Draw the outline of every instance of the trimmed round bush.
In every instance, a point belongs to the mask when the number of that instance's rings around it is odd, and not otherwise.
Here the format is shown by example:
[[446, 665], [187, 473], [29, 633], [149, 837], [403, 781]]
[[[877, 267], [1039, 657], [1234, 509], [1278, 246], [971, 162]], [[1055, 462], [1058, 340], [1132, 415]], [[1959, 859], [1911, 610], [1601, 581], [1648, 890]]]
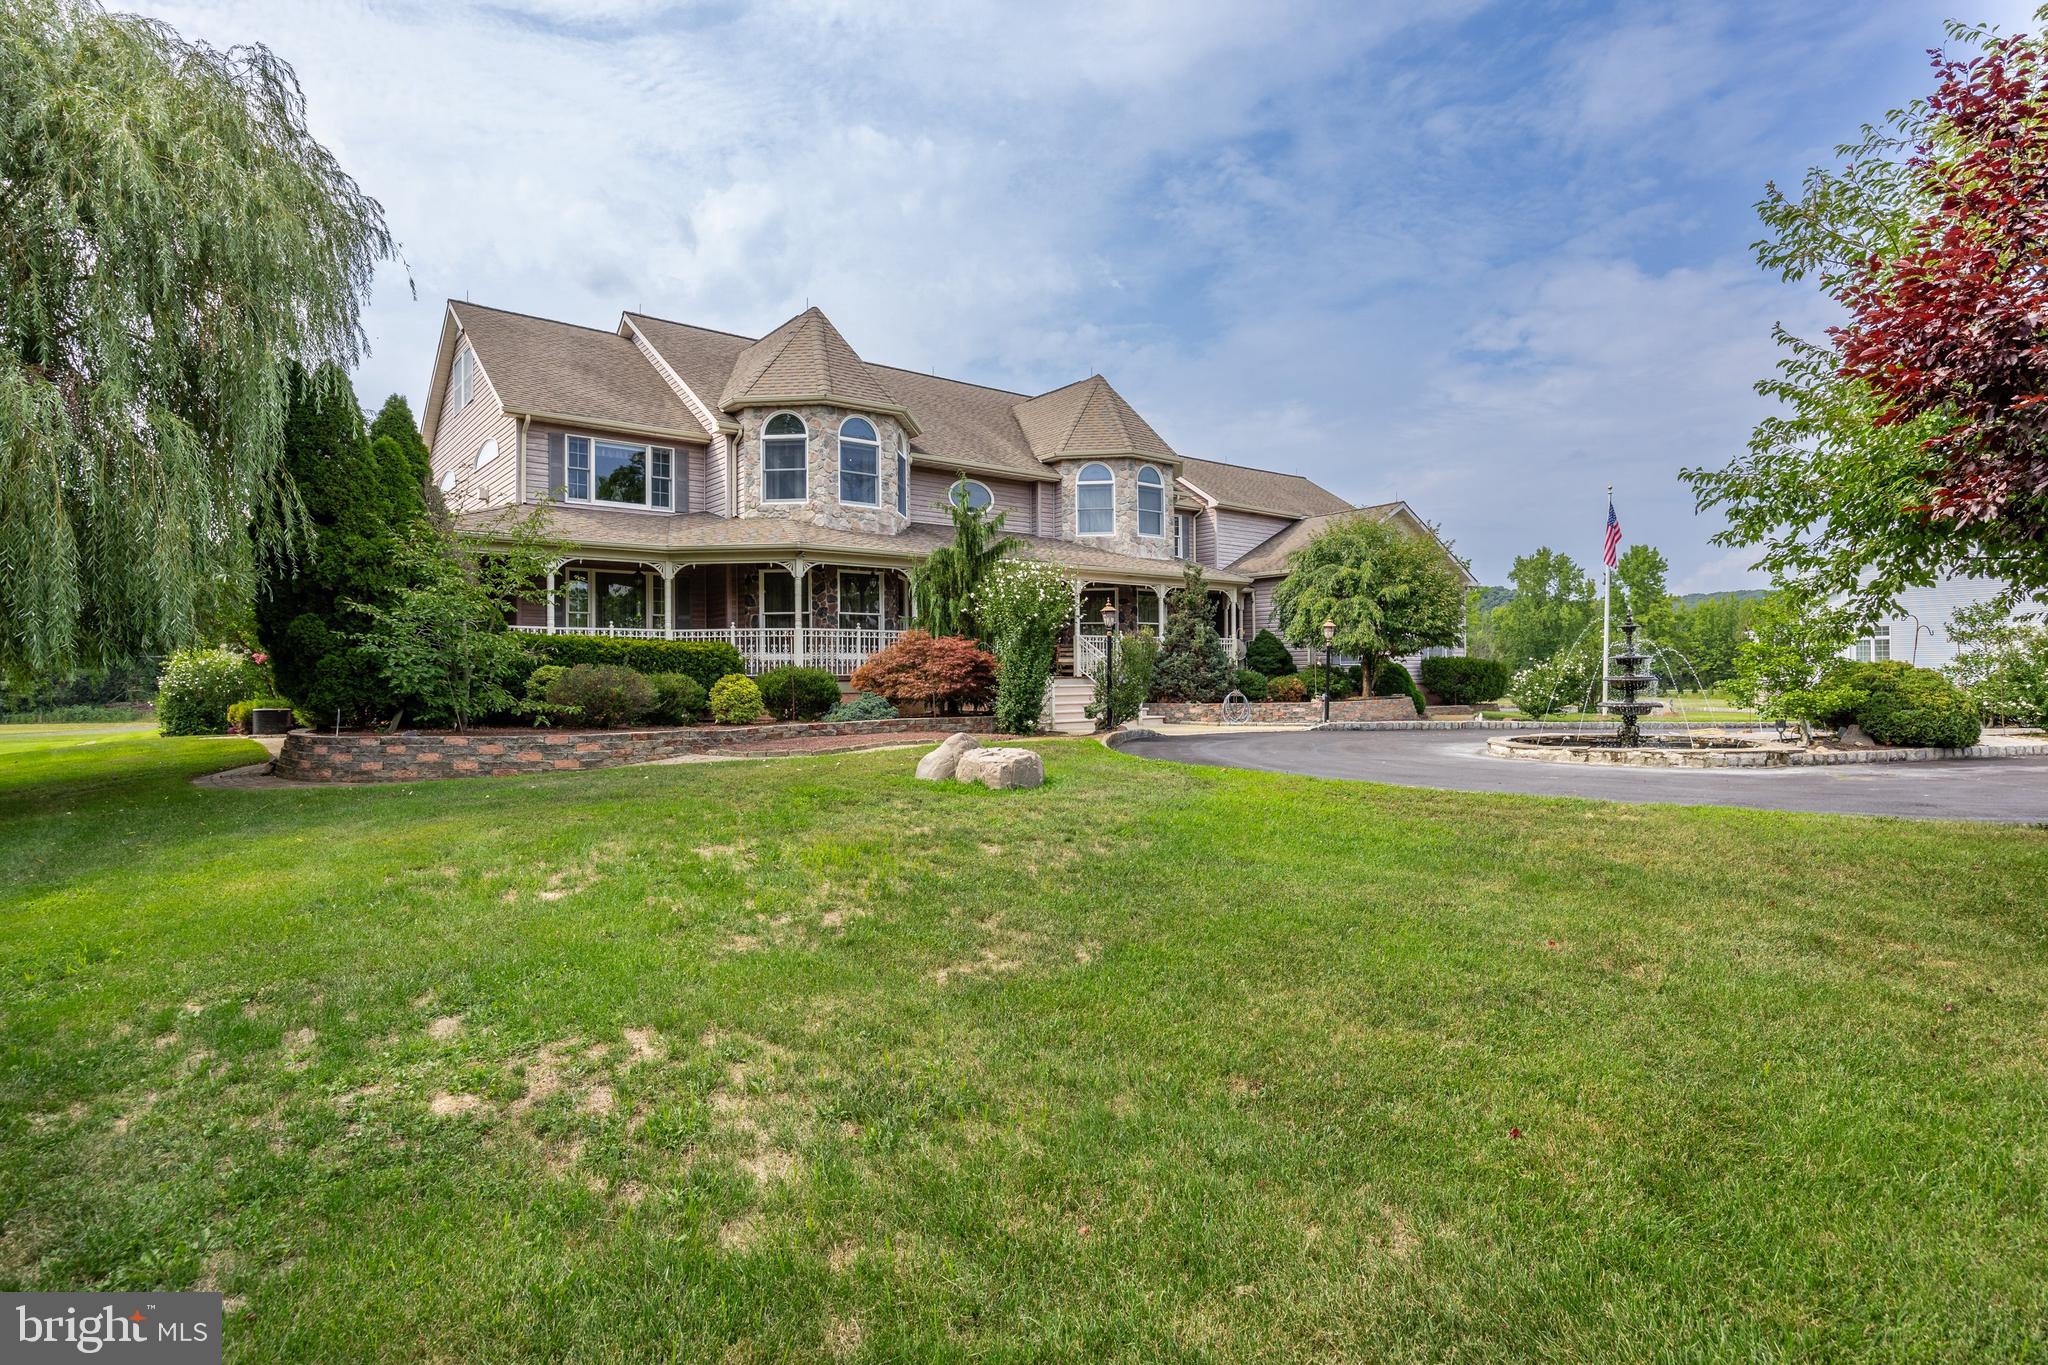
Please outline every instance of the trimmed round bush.
[[1278, 702], [1299, 702], [1307, 699], [1308, 693], [1307, 685], [1298, 674], [1288, 674], [1270, 679], [1267, 686], [1267, 700]]
[[1975, 704], [1942, 674], [1898, 661], [1852, 665], [1839, 672], [1835, 680], [1846, 700], [1845, 713], [1831, 717], [1836, 724], [1852, 719], [1877, 743], [1896, 746], [1961, 748], [1975, 744], [1981, 736], [1981, 722]]
[[764, 710], [761, 694], [753, 680], [738, 672], [721, 677], [711, 689], [709, 695], [709, 707], [712, 718], [722, 724], [734, 725], [751, 723], [760, 718]]
[[238, 702], [268, 694], [271, 685], [264, 672], [245, 655], [225, 648], [177, 651], [169, 659], [159, 680], [157, 706], [160, 733], [167, 736], [219, 734], [227, 733], [229, 708]]
[[[1328, 689], [1333, 699], [1343, 699], [1354, 695], [1359, 690], [1347, 667], [1332, 665], [1328, 672]], [[1320, 696], [1325, 691], [1324, 670], [1321, 664], [1312, 664], [1299, 670], [1297, 676], [1301, 679], [1307, 695]]]
[[1453, 656], [1423, 658], [1419, 681], [1423, 690], [1446, 705], [1478, 705], [1504, 697], [1511, 683], [1511, 670], [1500, 660]]
[[1377, 697], [1406, 696], [1410, 698], [1418, 715], [1423, 714], [1425, 710], [1424, 698], [1408, 669], [1397, 660], [1384, 659], [1376, 666], [1373, 679], [1372, 695]]
[[1234, 680], [1234, 688], [1251, 701], [1262, 701], [1268, 698], [1268, 680], [1265, 675], [1251, 668], [1237, 670]]
[[821, 717], [841, 699], [841, 690], [836, 677], [828, 671], [809, 667], [783, 666], [765, 672], [756, 681], [763, 703], [775, 717], [789, 721], [809, 721]]
[[653, 702], [649, 715], [652, 720], [668, 725], [686, 725], [703, 721], [709, 713], [708, 693], [694, 677], [679, 673], [663, 673], [649, 676], [648, 680], [653, 692]]
[[860, 692], [852, 695], [833, 705], [822, 717], [827, 721], [861, 721], [895, 719], [899, 713], [885, 698], [873, 693]]
[[578, 664], [570, 668], [550, 684], [547, 696], [549, 704], [569, 709], [580, 722], [600, 729], [632, 724], [646, 716], [654, 704], [654, 691], [645, 675], [621, 666]]
[[1246, 668], [1257, 672], [1268, 679], [1296, 673], [1296, 665], [1284, 642], [1269, 629], [1260, 629], [1247, 647], [1244, 662]]

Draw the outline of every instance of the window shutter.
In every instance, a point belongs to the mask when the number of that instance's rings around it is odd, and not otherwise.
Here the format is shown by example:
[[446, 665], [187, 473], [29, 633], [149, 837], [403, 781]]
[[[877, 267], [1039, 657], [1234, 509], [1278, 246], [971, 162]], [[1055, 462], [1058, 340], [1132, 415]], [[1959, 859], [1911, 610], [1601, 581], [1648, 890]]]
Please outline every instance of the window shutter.
[[548, 483], [547, 492], [550, 497], [562, 497], [566, 489], [566, 438], [564, 433], [557, 431], [548, 433]]

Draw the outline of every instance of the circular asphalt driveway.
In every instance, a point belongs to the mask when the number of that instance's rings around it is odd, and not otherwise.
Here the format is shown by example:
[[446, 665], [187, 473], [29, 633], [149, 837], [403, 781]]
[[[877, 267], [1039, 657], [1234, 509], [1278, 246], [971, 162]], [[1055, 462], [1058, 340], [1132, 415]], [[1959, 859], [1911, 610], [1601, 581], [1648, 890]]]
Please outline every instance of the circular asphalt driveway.
[[1310, 731], [1160, 736], [1130, 741], [1122, 749], [1133, 756], [1196, 764], [1466, 791], [1578, 797], [1625, 802], [1728, 806], [1762, 809], [2007, 822], [2048, 822], [2048, 757], [1864, 764], [1769, 769], [1677, 770], [1590, 767], [1488, 756], [1484, 731]]

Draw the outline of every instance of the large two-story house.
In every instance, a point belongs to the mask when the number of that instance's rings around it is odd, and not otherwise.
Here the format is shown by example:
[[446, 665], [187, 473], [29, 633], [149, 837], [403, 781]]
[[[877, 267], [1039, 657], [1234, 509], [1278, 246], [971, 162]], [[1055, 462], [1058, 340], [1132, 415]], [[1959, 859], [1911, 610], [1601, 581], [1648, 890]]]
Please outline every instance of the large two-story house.
[[910, 569], [952, 536], [948, 499], [1002, 510], [1023, 555], [1059, 564], [1074, 577], [1076, 626], [1062, 642], [1062, 671], [1087, 674], [1101, 653], [1101, 608], [1114, 599], [1125, 625], [1157, 628], [1187, 560], [1205, 567], [1220, 631], [1235, 653], [1266, 621], [1289, 554], [1333, 519], [1362, 514], [1399, 519], [1421, 536], [1433, 534], [1403, 502], [1360, 509], [1302, 476], [1180, 454], [1099, 375], [1033, 396], [865, 362], [816, 307], [757, 339], [628, 312], [608, 332], [455, 301], [449, 302], [422, 421], [438, 486], [464, 529], [486, 539], [511, 510], [543, 503], [551, 537], [572, 550], [552, 576], [547, 597], [520, 608], [518, 629], [731, 640], [753, 672], [796, 661], [847, 674], [893, 639], [912, 614]]

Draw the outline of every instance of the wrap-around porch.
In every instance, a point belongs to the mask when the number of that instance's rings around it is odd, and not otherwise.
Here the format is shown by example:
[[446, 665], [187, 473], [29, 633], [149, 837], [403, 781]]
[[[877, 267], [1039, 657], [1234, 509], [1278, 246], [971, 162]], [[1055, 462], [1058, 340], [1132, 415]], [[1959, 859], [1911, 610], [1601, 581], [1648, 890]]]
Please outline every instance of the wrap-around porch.
[[[581, 555], [555, 565], [542, 597], [521, 602], [511, 627], [531, 633], [587, 634], [640, 639], [724, 641], [735, 646], [749, 675], [788, 665], [822, 668], [844, 679], [899, 638], [915, 611], [909, 569], [899, 566], [821, 563], [798, 559], [751, 563], [695, 563], [662, 559]], [[1073, 618], [1059, 637], [1057, 671], [1064, 676], [1093, 677], [1107, 650], [1102, 608], [1116, 602], [1119, 631], [1163, 631], [1170, 585], [1076, 581]], [[1241, 660], [1247, 604], [1240, 590], [1211, 590], [1213, 621], [1233, 660]]]

